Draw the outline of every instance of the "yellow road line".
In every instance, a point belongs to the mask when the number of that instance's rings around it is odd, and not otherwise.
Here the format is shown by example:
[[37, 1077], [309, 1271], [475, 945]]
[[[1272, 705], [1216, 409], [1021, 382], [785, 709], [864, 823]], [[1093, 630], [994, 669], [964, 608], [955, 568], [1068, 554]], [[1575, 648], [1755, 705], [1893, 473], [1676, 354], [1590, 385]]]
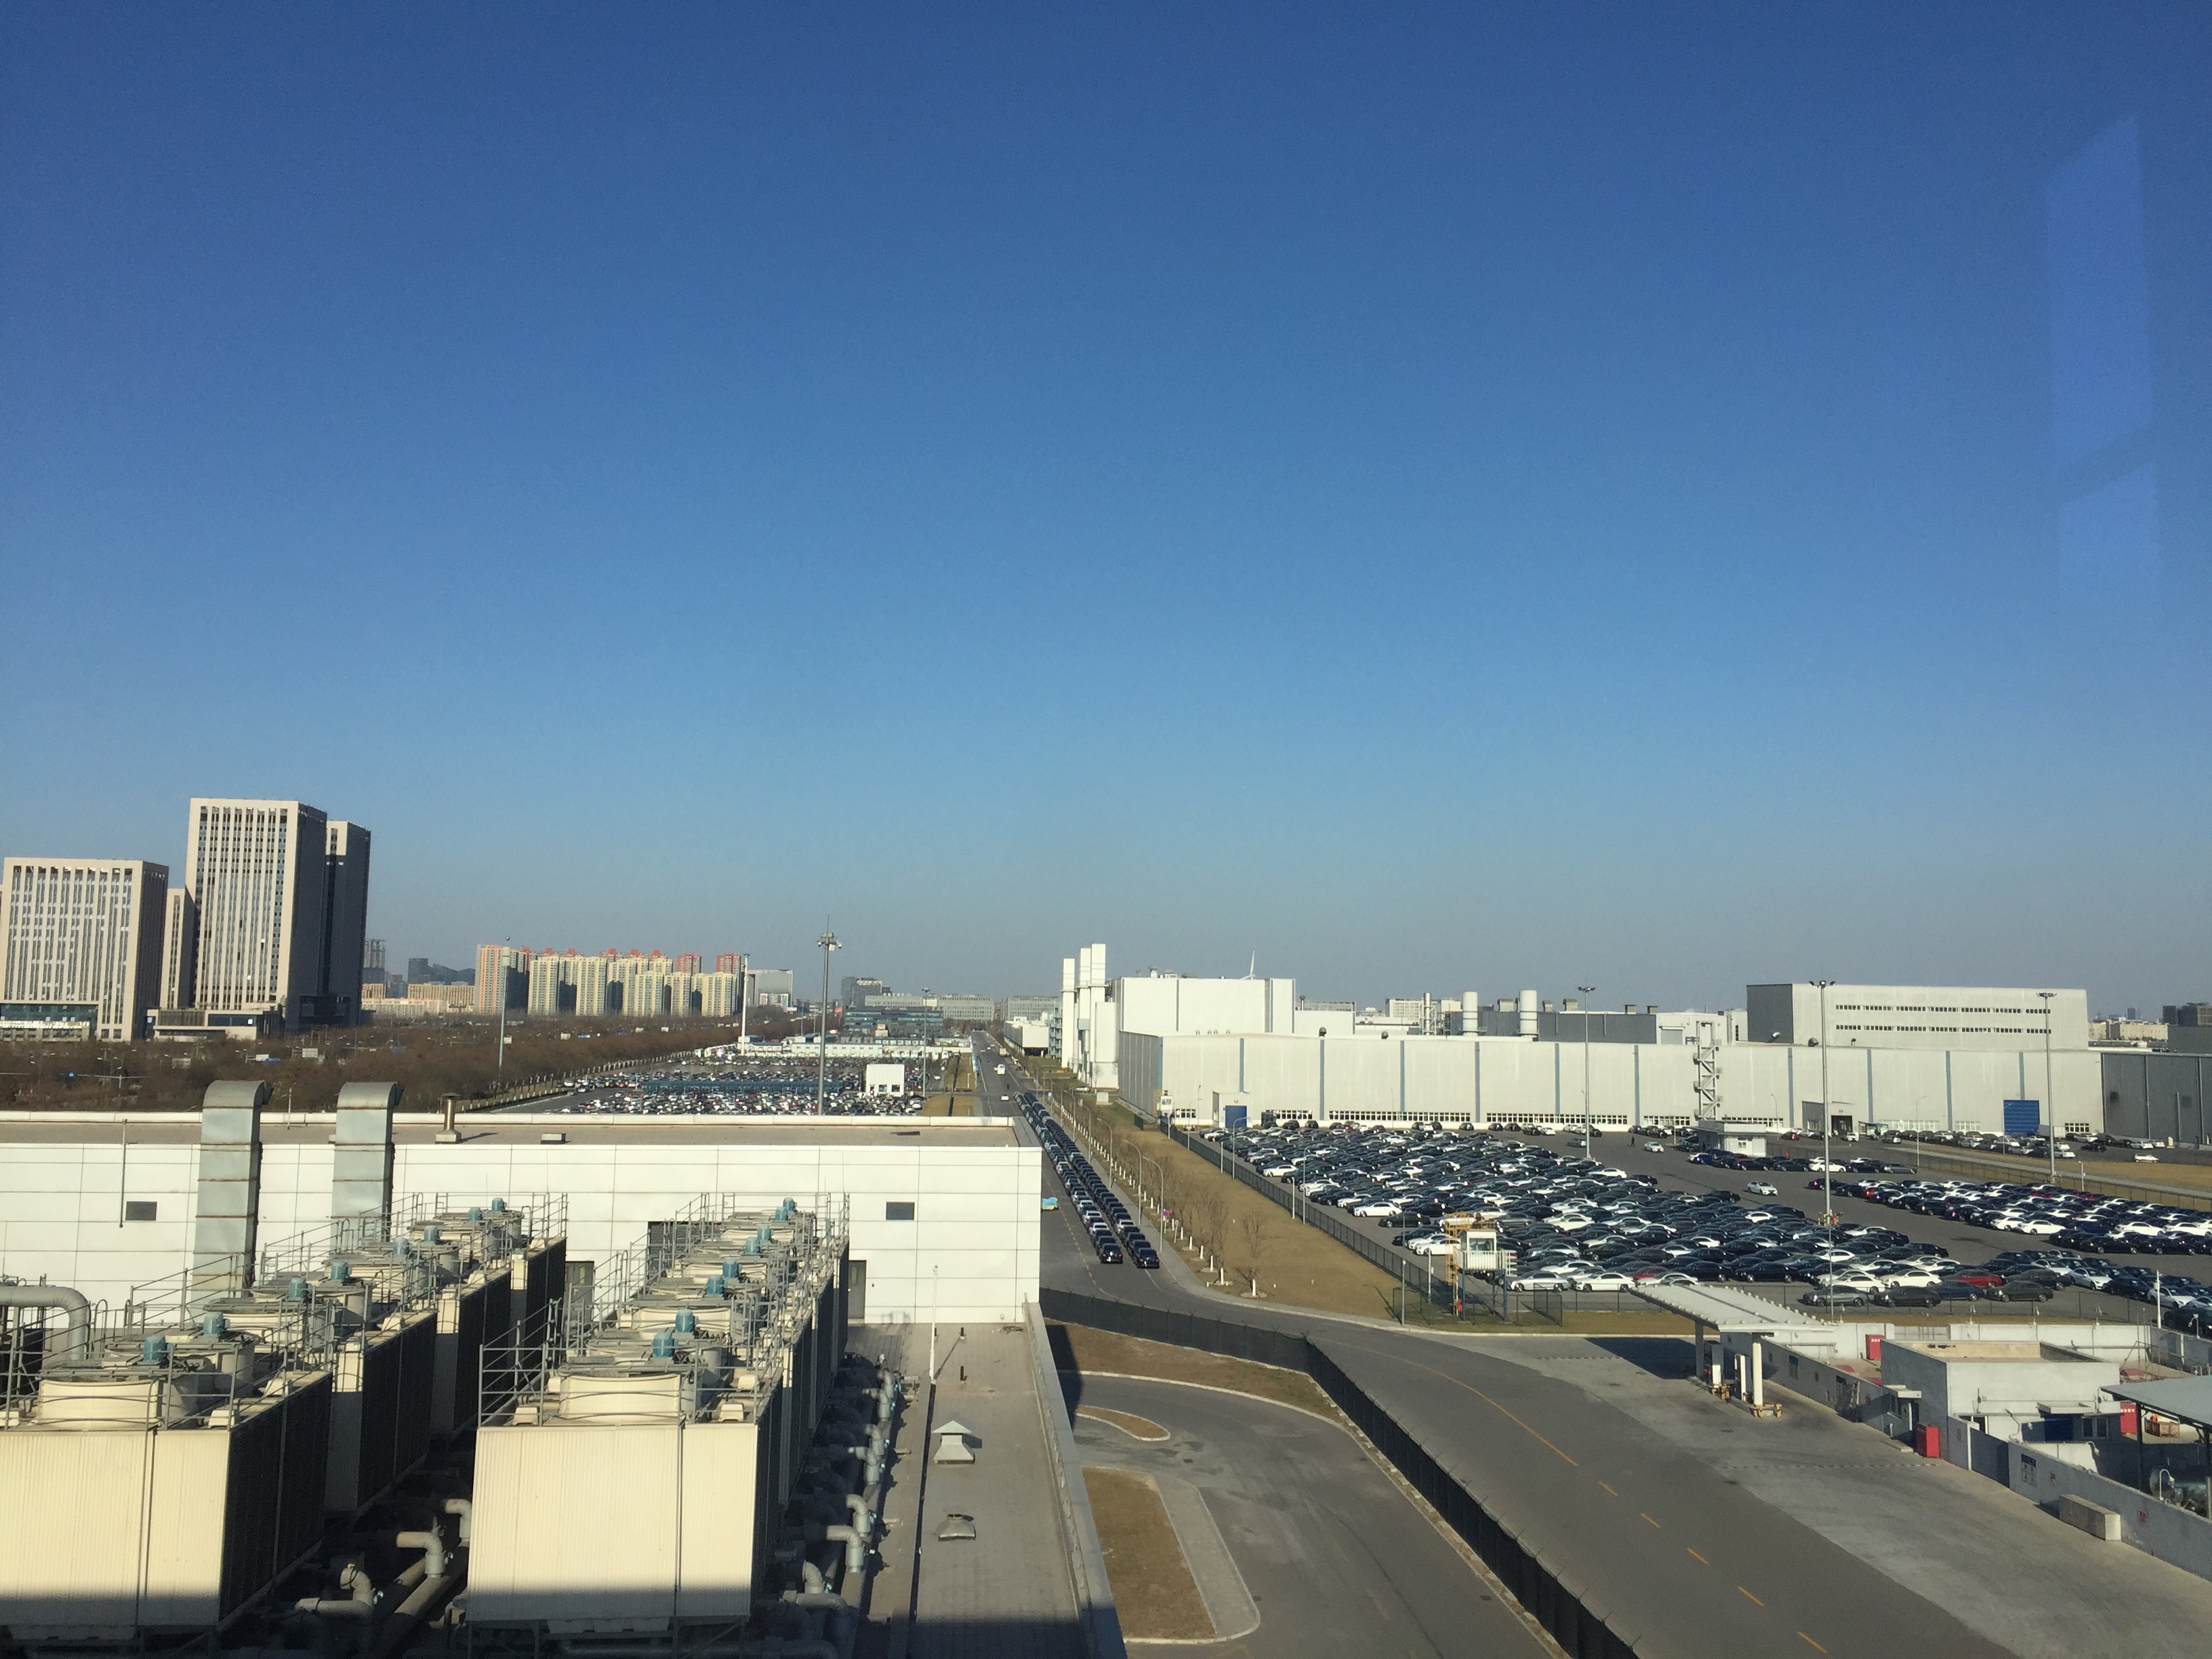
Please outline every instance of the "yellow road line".
[[1741, 1585], [1737, 1586], [1741, 1593], [1758, 1605], [1764, 1607], [1764, 1601]]
[[1656, 1529], [1661, 1525], [1646, 1512], [1639, 1512], [1642, 1518]]
[[1814, 1648], [1818, 1651], [1824, 1653], [1827, 1651], [1823, 1645], [1806, 1633], [1802, 1631], [1797, 1632], [1801, 1638]]
[[1514, 1413], [1480, 1389], [1437, 1368], [1401, 1356], [1366, 1348], [1358, 1344], [1347, 1343], [1343, 1345], [1384, 1359], [1403, 1364], [1428, 1371], [1481, 1400], [1571, 1466], [1578, 1467], [1578, 1462]]
[[1601, 1480], [1598, 1484], [1611, 1495], [1619, 1496], [1618, 1492], [1607, 1483]]
[[1698, 1560], [1701, 1564], [1710, 1565], [1710, 1561], [1698, 1552], [1692, 1547], [1686, 1551], [1695, 1559]]

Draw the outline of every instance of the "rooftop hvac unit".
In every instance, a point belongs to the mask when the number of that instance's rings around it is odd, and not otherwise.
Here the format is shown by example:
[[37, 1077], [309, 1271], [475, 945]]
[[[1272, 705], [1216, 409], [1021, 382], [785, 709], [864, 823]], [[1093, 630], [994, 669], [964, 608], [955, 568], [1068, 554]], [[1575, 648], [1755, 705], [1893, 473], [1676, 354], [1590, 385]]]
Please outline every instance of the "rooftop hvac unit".
[[322, 1492], [331, 1395], [328, 1373], [299, 1368], [246, 1332], [230, 1331], [215, 1316], [198, 1333], [143, 1336], [100, 1331], [83, 1352], [8, 1377], [8, 1403], [0, 1414], [0, 1621], [17, 1642], [131, 1642], [149, 1632], [206, 1631], [219, 1625], [317, 1545], [323, 1534]]
[[538, 1323], [486, 1350], [475, 1476], [470, 1613], [472, 1626], [526, 1626], [558, 1634], [664, 1632], [687, 1621], [744, 1620], [769, 1569], [769, 1550], [842, 1351], [845, 1221], [785, 1206], [772, 1214], [747, 1213], [726, 1199], [709, 1195], [599, 1271], [592, 1307], [550, 1302]]

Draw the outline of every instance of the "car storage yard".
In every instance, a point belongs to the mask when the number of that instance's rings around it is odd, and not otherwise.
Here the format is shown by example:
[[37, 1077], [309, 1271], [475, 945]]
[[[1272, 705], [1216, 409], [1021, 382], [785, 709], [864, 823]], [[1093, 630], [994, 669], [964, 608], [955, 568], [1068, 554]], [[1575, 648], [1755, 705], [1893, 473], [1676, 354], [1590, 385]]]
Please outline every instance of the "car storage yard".
[[[1299, 1191], [1299, 1207], [1322, 1205], [1382, 1240], [1403, 1240], [1409, 1277], [1449, 1282], [1449, 1257], [1419, 1254], [1435, 1218], [1455, 1209], [1503, 1210], [1518, 1258], [1508, 1284], [1574, 1295], [1574, 1305], [1610, 1304], [1638, 1279], [1674, 1272], [1694, 1280], [1727, 1280], [1814, 1308], [1869, 1305], [1945, 1317], [2017, 1310], [2148, 1322], [2155, 1299], [2172, 1326], [2212, 1323], [2212, 1291], [2195, 1282], [2196, 1250], [2212, 1250], [2212, 1218], [2178, 1208], [2146, 1220], [2150, 1206], [2015, 1182], [1989, 1182], [1863, 1170], [1830, 1170], [1838, 1221], [1833, 1231], [1820, 1226], [1822, 1173], [1814, 1169], [1719, 1168], [1617, 1132], [1593, 1139], [1591, 1160], [1581, 1160], [1580, 1136], [1510, 1136], [1377, 1129], [1262, 1130], [1232, 1136], [1232, 1145], [1261, 1172]], [[1838, 1144], [1834, 1161], [1896, 1165], [1911, 1156], [1900, 1148]], [[1818, 1142], [1781, 1143], [1778, 1154], [1802, 1164], [1819, 1158]], [[1863, 1196], [1868, 1181], [1887, 1197], [1918, 1196], [1922, 1210]], [[2204, 1224], [2202, 1238], [2168, 1229]]]

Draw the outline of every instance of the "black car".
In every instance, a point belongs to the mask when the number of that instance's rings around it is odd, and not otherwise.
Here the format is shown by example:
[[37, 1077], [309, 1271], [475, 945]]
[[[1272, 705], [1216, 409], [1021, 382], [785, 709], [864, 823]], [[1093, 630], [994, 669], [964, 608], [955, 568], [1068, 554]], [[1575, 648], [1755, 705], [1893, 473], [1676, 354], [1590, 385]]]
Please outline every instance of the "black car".
[[1942, 1286], [1893, 1285], [1875, 1292], [1866, 1297], [1869, 1303], [1886, 1307], [1932, 1308], [1939, 1304], [1943, 1298]]
[[2055, 1292], [2053, 1285], [2045, 1278], [2022, 1274], [1984, 1289], [1982, 1295], [1988, 1300], [2007, 1302], [2039, 1302], [2050, 1300]]

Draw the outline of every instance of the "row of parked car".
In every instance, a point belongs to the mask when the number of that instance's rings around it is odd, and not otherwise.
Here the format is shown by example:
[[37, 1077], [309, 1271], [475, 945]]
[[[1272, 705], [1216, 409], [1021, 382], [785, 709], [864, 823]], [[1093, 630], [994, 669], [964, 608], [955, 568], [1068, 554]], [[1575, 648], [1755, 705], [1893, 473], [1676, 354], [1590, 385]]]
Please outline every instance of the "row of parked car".
[[1115, 1265], [1127, 1259], [1141, 1269], [1157, 1269], [1160, 1264], [1156, 1248], [1117, 1195], [1045, 1109], [1039, 1096], [1025, 1091], [1020, 1097], [1023, 1112], [1042, 1141], [1064, 1189], [1089, 1232], [1094, 1249], [1103, 1264]]
[[[1234, 1149], [1266, 1175], [1297, 1186], [1306, 1199], [1374, 1218], [1429, 1220], [1462, 1210], [1497, 1214], [1501, 1241], [1515, 1252], [1507, 1285], [1517, 1290], [1627, 1291], [1642, 1285], [1722, 1281], [1802, 1283], [1814, 1305], [1871, 1302], [1881, 1305], [1933, 1306], [1949, 1299], [2043, 1300], [2054, 1293], [2051, 1280], [2024, 1262], [2002, 1258], [1980, 1271], [1963, 1267], [1942, 1246], [1918, 1244], [1896, 1229], [1870, 1224], [1825, 1227], [1778, 1201], [1748, 1205], [1725, 1189], [1694, 1194], [1659, 1189], [1656, 1181], [1572, 1154], [1486, 1133], [1285, 1128], [1233, 1136]], [[1440, 1254], [1448, 1248], [1440, 1231], [1420, 1227], [1396, 1232], [1394, 1241], [1412, 1250]], [[1863, 1176], [1835, 1181], [1838, 1191], [1863, 1189]]]

